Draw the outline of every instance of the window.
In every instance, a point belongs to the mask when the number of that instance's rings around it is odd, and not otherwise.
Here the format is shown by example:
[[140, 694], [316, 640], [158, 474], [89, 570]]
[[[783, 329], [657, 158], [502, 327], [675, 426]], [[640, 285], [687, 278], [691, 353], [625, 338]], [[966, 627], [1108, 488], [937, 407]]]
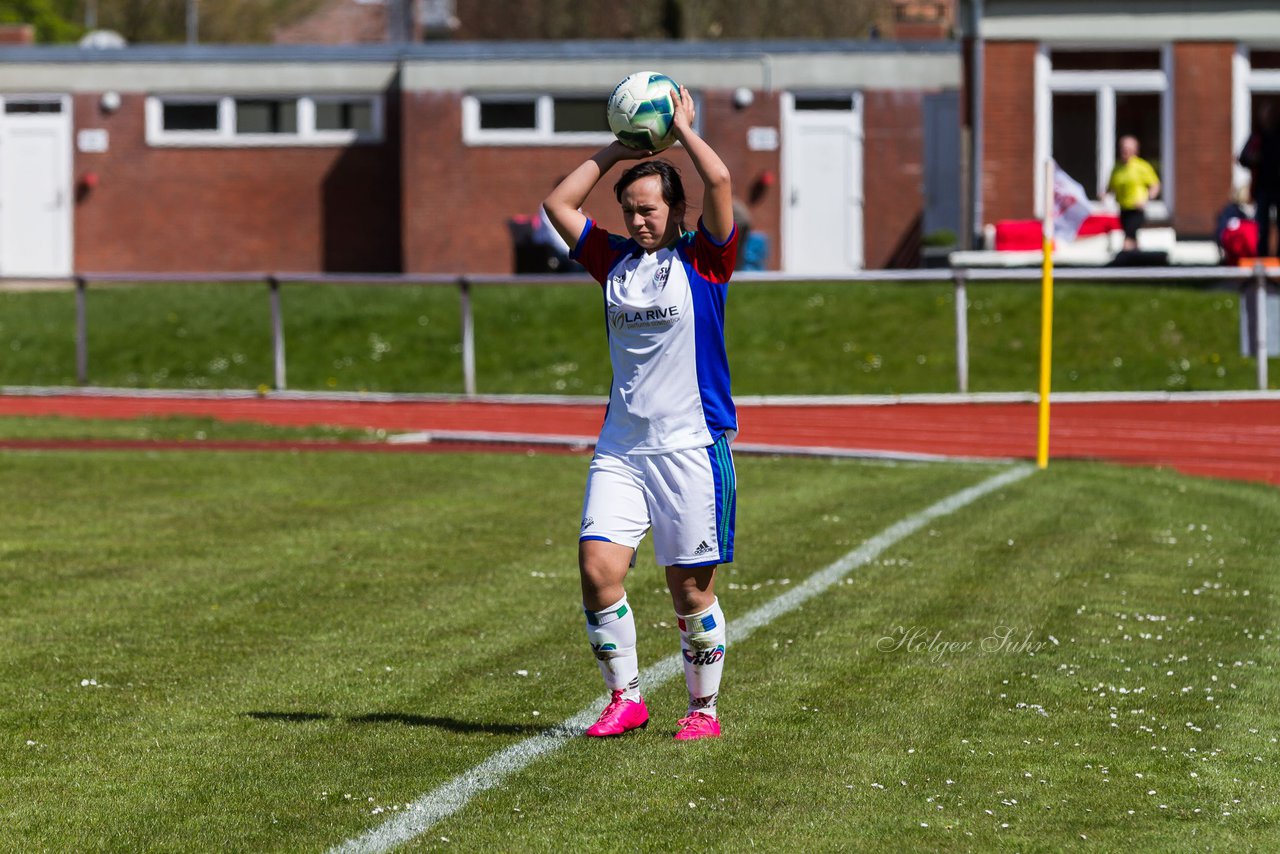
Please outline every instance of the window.
[[235, 99], [235, 131], [236, 135], [257, 134], [298, 134], [297, 100]]
[[1157, 71], [1161, 69], [1161, 54], [1159, 50], [1108, 51], [1086, 50], [1060, 50], [1056, 49], [1051, 51], [1050, 57], [1053, 69], [1058, 72], [1070, 70], [1085, 71], [1147, 70]]
[[604, 106], [599, 98], [554, 98], [554, 132], [559, 133], [588, 133], [593, 132], [610, 133]]
[[315, 127], [317, 131], [352, 131], [358, 134], [371, 135], [375, 132], [374, 111], [372, 103], [367, 99], [346, 99], [342, 98], [326, 99], [316, 98], [315, 103]]
[[181, 132], [198, 131], [216, 131], [218, 127], [218, 106], [217, 102], [199, 103], [176, 103], [164, 103], [162, 116], [164, 128], [169, 131]]
[[1062, 170], [1079, 182], [1093, 198], [1100, 188], [1097, 155], [1098, 126], [1097, 117], [1097, 96], [1093, 93], [1055, 93], [1052, 98], [1052, 136], [1051, 155]]
[[62, 101], [58, 99], [7, 98], [4, 102], [4, 113], [9, 114], [56, 114], [62, 112]]
[[853, 108], [853, 96], [830, 97], [826, 96], [805, 96], [797, 95], [794, 99], [794, 109], [798, 111], [835, 111], [850, 112]]
[[1275, 70], [1280, 69], [1280, 50], [1252, 50], [1249, 55], [1251, 68], [1258, 70]]
[[[1238, 156], [1253, 131], [1261, 125], [1263, 114], [1269, 110], [1273, 116], [1280, 115], [1280, 51], [1271, 46], [1253, 48], [1242, 44], [1237, 51], [1233, 88], [1233, 152]], [[1237, 162], [1234, 167], [1233, 184], [1237, 187], [1247, 187], [1252, 179], [1249, 171]]]
[[612, 140], [605, 112], [606, 94], [486, 94], [466, 96], [463, 101], [463, 140], [470, 145], [603, 145]]
[[[1094, 200], [1101, 200], [1116, 158], [1119, 138], [1132, 135], [1138, 140], [1140, 156], [1149, 161], [1161, 177], [1162, 196], [1147, 207], [1153, 219], [1167, 218], [1172, 210], [1173, 166], [1166, 154], [1171, 148], [1168, 137], [1171, 132], [1167, 56], [1164, 50], [1099, 51], [1043, 49], [1040, 56], [1043, 106], [1037, 136], [1037, 147], [1044, 157], [1052, 157], [1068, 175], [1080, 182]], [[1036, 172], [1037, 198], [1043, 198], [1043, 175]]]
[[1163, 135], [1161, 131], [1161, 96], [1156, 93], [1130, 92], [1116, 92], [1115, 97], [1115, 121], [1117, 137], [1129, 135], [1138, 139], [1140, 156], [1151, 164], [1159, 175], [1164, 174]]
[[161, 96], [148, 97], [146, 108], [148, 144], [160, 146], [236, 146], [337, 145], [379, 142], [383, 138], [381, 96]]
[[479, 125], [482, 130], [537, 130], [537, 106], [535, 101], [507, 100], [483, 101], [479, 103]]

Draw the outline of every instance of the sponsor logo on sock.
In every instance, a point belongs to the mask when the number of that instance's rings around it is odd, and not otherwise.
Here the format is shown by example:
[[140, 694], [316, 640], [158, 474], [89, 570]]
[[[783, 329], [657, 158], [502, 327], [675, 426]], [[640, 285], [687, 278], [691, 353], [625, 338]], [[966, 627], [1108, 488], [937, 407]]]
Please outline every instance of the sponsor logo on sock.
[[691, 713], [708, 709], [714, 709], [716, 705], [717, 692], [705, 697], [694, 697], [690, 699], [689, 706], [689, 712]]
[[592, 644], [593, 653], [598, 660], [607, 660], [613, 657], [612, 653], [617, 652], [617, 646], [613, 643], [603, 643], [599, 644]]
[[716, 647], [709, 649], [694, 651], [682, 648], [682, 653], [685, 661], [694, 666], [702, 666], [711, 665], [719, 662], [724, 658], [725, 649], [723, 645], [717, 645]]
[[715, 550], [708, 544], [707, 540], [703, 540], [694, 551], [694, 556], [701, 556], [712, 552]]

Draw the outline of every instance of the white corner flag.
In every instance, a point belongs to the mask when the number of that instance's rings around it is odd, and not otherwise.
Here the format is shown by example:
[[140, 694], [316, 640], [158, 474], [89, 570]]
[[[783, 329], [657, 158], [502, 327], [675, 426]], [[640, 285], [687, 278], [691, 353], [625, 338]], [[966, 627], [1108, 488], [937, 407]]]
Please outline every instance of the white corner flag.
[[1053, 170], [1053, 198], [1054, 204], [1053, 231], [1056, 238], [1069, 241], [1074, 240], [1082, 224], [1091, 212], [1088, 202], [1088, 197], [1083, 187], [1060, 168], [1055, 160]]

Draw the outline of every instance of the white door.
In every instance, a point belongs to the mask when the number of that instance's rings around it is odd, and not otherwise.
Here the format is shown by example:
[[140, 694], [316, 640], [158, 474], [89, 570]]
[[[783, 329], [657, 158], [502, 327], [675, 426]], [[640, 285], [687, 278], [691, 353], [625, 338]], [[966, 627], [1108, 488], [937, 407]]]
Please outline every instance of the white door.
[[810, 96], [786, 93], [782, 100], [784, 130], [782, 214], [783, 267], [787, 273], [814, 274], [834, 274], [857, 271], [863, 267], [863, 135], [860, 95]]
[[71, 232], [72, 200], [71, 182], [70, 115], [67, 100], [59, 97], [24, 98], [5, 95], [0, 116], [0, 276], [64, 276], [72, 272]]

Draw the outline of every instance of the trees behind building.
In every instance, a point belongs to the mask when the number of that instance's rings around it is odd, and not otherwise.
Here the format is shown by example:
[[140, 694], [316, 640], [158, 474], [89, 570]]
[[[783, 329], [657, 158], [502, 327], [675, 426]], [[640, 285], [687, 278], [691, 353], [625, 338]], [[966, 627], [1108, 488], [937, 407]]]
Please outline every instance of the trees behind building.
[[[214, 43], [270, 43], [280, 28], [295, 28], [312, 16], [331, 15], [345, 4], [362, 6], [364, 14], [379, 14], [385, 19], [400, 2], [432, 12], [438, 18], [443, 8], [451, 26], [418, 28], [425, 38], [467, 40], [656, 39], [699, 40], [734, 39], [813, 39], [894, 37], [894, 26], [908, 0], [657, 0], [648, 3], [631, 0], [457, 0], [386, 0], [383, 4], [351, 0], [198, 0], [198, 41]], [[0, 20], [34, 24], [38, 42], [74, 41], [90, 28], [118, 31], [129, 43], [170, 43], [187, 41], [188, 0], [10, 0], [0, 4]], [[947, 6], [951, 0], [935, 0], [932, 5]]]

